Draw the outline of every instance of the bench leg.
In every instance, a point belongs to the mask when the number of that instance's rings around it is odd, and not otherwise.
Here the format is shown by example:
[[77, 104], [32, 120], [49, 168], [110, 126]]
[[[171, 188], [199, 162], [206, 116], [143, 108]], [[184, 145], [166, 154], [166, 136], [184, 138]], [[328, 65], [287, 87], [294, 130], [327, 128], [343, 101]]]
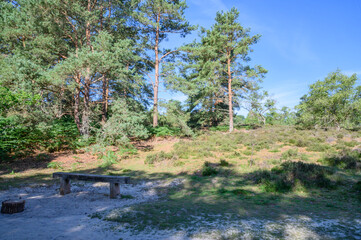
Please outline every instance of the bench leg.
[[71, 192], [70, 179], [66, 178], [60, 178], [60, 195], [64, 195], [69, 193]]
[[120, 188], [119, 183], [110, 183], [110, 198], [116, 198], [116, 196], [120, 194]]

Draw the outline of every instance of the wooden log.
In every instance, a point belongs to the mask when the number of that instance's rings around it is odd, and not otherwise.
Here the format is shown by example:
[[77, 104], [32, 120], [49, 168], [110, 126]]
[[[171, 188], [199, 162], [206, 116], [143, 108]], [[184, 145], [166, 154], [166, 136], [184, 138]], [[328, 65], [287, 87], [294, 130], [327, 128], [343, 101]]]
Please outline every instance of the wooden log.
[[70, 179], [66, 177], [62, 177], [60, 180], [60, 195], [63, 195], [71, 193], [71, 190]]
[[110, 198], [116, 198], [116, 196], [120, 194], [120, 188], [119, 183], [112, 183], [111, 181], [110, 186]]
[[8, 214], [18, 213], [24, 211], [25, 204], [25, 200], [7, 200], [2, 202], [1, 213]]

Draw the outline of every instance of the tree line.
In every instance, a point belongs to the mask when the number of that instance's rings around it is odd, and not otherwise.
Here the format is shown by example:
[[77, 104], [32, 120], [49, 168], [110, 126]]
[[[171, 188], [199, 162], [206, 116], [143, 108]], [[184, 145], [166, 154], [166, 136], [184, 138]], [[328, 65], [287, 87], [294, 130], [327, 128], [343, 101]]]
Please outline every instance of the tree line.
[[[111, 145], [124, 145], [135, 139], [147, 138], [152, 135], [180, 134], [190, 136], [199, 128], [225, 126], [230, 131], [243, 124], [297, 124], [307, 127], [354, 127], [359, 125], [360, 107], [360, 87], [355, 87], [357, 78], [355, 74], [350, 78], [337, 71], [324, 80], [311, 86], [310, 93], [303, 97], [296, 113], [285, 107], [279, 110], [275, 106], [276, 102], [259, 85], [267, 72], [261, 65], [250, 66], [252, 46], [258, 42], [261, 36], [251, 34], [250, 30], [240, 24], [236, 7], [226, 12], [217, 12], [215, 22], [210, 29], [199, 27], [199, 38], [190, 43], [174, 49], [163, 48], [164, 42], [172, 35], [183, 37], [198, 29], [185, 19], [186, 2], [177, 0], [90, 0], [80, 1], [58, 0], [20, 0], [16, 1], [1, 1], [0, 6], [0, 111], [0, 150], [4, 156], [10, 153], [42, 148], [49, 150], [59, 150], [65, 148], [74, 148], [94, 142]], [[175, 100], [159, 101], [159, 88], [163, 82], [167, 91], [178, 91], [188, 96], [184, 104]], [[244, 108], [250, 111], [246, 119], [235, 115], [234, 110]], [[328, 109], [331, 96], [334, 109]], [[319, 86], [326, 88], [320, 91]]]

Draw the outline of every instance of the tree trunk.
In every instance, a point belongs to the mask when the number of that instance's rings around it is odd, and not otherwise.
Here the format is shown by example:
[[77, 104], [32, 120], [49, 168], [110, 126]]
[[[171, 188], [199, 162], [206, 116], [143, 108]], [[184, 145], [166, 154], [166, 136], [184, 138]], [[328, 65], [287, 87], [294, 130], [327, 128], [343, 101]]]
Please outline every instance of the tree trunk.
[[108, 103], [108, 91], [109, 93], [108, 86], [108, 81], [106, 77], [107, 76], [103, 76], [102, 93], [102, 102], [103, 100], [102, 107], [102, 124], [104, 124], [105, 123], [107, 119]]
[[158, 13], [157, 20], [156, 36], [155, 43], [155, 80], [153, 90], [154, 88], [154, 97], [153, 116], [153, 127], [157, 127], [158, 125], [158, 98], [159, 78], [159, 55], [158, 51], [159, 45], [159, 25], [160, 17]]
[[229, 110], [229, 132], [232, 132], [233, 130], [233, 109], [232, 92], [232, 81], [231, 66], [231, 62], [230, 55], [229, 53], [227, 62], [228, 68], [228, 92]]
[[81, 136], [82, 134], [85, 138], [89, 137], [90, 129], [90, 75], [89, 77], [90, 72], [90, 68], [88, 66], [86, 69], [86, 75], [84, 79], [84, 91], [83, 89], [84, 96], [83, 101], [84, 99], [84, 107], [82, 117], [82, 121]]
[[[90, 70], [91, 72], [90, 66], [87, 66], [85, 75], [84, 80], [84, 88], [83, 92], [84, 96], [83, 101], [84, 99], [84, 107], [82, 117], [82, 122], [81, 135], [82, 135], [86, 138], [88, 138], [90, 133], [90, 89], [91, 82], [90, 77]], [[92, 50], [92, 48], [90, 40], [91, 35], [90, 28], [90, 22], [88, 21], [87, 20], [85, 32], [86, 38], [86, 43], [88, 47]], [[88, 4], [87, 9], [90, 14], [91, 11], [91, 2], [92, 1], [88, 0]]]
[[81, 131], [80, 113], [79, 106], [80, 108], [80, 77], [78, 73], [75, 77], [75, 81], [77, 84], [77, 86], [75, 90], [76, 91], [74, 97], [74, 119], [76, 124], [79, 131], [80, 133]]

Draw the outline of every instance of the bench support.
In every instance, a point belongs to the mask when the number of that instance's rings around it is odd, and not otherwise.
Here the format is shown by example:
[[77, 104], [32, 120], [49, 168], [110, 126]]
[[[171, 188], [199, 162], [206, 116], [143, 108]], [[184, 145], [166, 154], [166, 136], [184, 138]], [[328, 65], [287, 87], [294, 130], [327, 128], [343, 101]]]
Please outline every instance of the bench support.
[[120, 188], [119, 183], [114, 183], [110, 182], [110, 198], [116, 198], [116, 196], [120, 194]]
[[71, 193], [70, 179], [62, 177], [61, 179], [60, 177], [60, 195], [63, 195]]

